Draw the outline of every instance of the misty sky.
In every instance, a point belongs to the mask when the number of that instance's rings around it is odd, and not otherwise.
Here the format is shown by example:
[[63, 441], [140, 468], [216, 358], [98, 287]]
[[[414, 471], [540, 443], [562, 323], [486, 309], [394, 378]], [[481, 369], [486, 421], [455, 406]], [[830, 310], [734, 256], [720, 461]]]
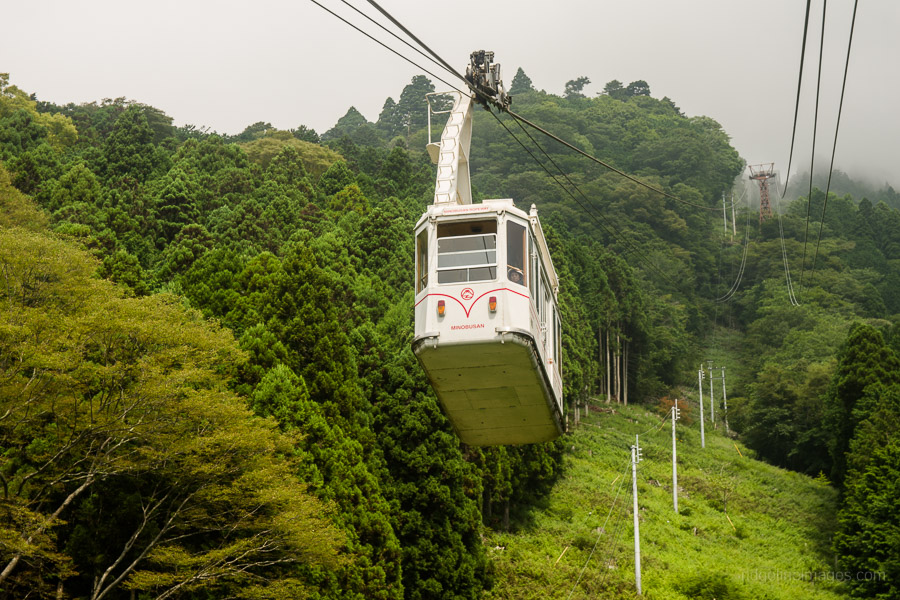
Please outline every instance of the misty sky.
[[[324, 133], [352, 105], [374, 122], [387, 96], [397, 98], [404, 85], [421, 72], [305, 0], [210, 1], [206, 0], [83, 0], [44, 0], [38, 3], [14, 2], [4, 6], [0, 53], [0, 72], [9, 72], [12, 83], [44, 100], [81, 103], [122, 96], [158, 107], [174, 118], [176, 125], [193, 124], [232, 134], [259, 120], [287, 129], [304, 124]], [[774, 161], [783, 174], [787, 166], [805, 8], [804, 0], [760, 0], [750, 3], [733, 0], [565, 0], [529, 3], [507, 0], [460, 0], [450, 3], [407, 0], [382, 0], [380, 4], [461, 71], [473, 49], [494, 49], [508, 86], [517, 67], [522, 67], [538, 88], [561, 95], [567, 81], [585, 75], [593, 82], [584, 91], [594, 96], [608, 80], [647, 80], [654, 97], [669, 96], [688, 116], [705, 115], [720, 121], [740, 153], [750, 164]], [[898, 0], [863, 0], [858, 13], [835, 167], [900, 189], [900, 119], [897, 114], [900, 7]], [[817, 153], [825, 162], [830, 157], [853, 0], [828, 1]], [[793, 173], [809, 169], [822, 0], [813, 0], [800, 120]], [[372, 33], [379, 31], [337, 0], [319, 0]], [[375, 14], [363, 0], [352, 0], [354, 5]]]

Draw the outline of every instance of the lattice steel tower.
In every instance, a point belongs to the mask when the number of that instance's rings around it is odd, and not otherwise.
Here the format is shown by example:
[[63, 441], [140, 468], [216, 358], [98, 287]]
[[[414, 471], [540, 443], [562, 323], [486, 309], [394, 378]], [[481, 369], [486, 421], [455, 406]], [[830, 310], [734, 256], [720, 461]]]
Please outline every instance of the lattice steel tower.
[[769, 199], [769, 193], [768, 180], [775, 177], [774, 166], [774, 162], [769, 164], [749, 165], [751, 175], [749, 179], [757, 181], [760, 191], [760, 204], [759, 221], [762, 222], [773, 215], [772, 214]]

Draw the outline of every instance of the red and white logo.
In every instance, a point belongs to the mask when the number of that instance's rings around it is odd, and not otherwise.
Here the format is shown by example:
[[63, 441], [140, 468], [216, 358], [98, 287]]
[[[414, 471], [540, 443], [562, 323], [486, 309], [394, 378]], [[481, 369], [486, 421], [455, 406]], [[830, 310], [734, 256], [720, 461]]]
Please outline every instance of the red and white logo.
[[464, 288], [461, 292], [461, 298], [466, 301], [471, 300], [474, 296], [475, 294], [473, 289], [466, 287], [468, 288]]

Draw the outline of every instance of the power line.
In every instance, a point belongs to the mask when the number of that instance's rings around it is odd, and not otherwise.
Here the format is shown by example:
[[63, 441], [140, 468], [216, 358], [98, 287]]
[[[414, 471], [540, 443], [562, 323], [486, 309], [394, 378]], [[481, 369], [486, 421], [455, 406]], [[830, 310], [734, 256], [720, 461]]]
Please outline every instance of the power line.
[[649, 432], [655, 430], [654, 433], [656, 433], [661, 430], [664, 425], [670, 416], [668, 411], [657, 424], [652, 426], [644, 431], [636, 435], [640, 437], [644, 436]]
[[800, 97], [806, 46], [809, 20], [811, 4], [811, 0], [807, 0], [804, 24], [803, 38], [801, 52], [798, 81], [797, 92], [795, 104], [795, 111], [792, 131], [791, 146], [790, 150], [788, 168], [784, 191], [781, 197], [783, 198], [786, 191], [790, 175], [790, 169], [791, 165], [797, 126]]
[[597, 537], [589, 555], [581, 569], [579, 575], [567, 597], [567, 600], [571, 597], [580, 582], [589, 563], [599, 543], [600, 539], [605, 531], [606, 526], [614, 509], [624, 483], [625, 479], [624, 475], [630, 465], [630, 458], [626, 463], [624, 468], [616, 479], [622, 478], [617, 490], [612, 504], [604, 522], [600, 529]]
[[813, 264], [811, 268], [811, 276], [815, 269], [819, 247], [821, 239], [831, 180], [832, 176], [840, 123], [848, 70], [857, 10], [858, 0], [855, 0], [849, 36], [848, 46], [839, 105], [831, 159], [822, 212], [819, 230], [817, 238]]
[[625, 521], [627, 514], [628, 500], [631, 496], [632, 491], [628, 488], [626, 497], [622, 504], [622, 510], [620, 518], [617, 520], [614, 532], [613, 539], [609, 554], [604, 564], [608, 566], [601, 575], [600, 586], [604, 585], [611, 570], [609, 565], [614, 559], [618, 549], [618, 540], [620, 531], [624, 531], [624, 528], [620, 528]]

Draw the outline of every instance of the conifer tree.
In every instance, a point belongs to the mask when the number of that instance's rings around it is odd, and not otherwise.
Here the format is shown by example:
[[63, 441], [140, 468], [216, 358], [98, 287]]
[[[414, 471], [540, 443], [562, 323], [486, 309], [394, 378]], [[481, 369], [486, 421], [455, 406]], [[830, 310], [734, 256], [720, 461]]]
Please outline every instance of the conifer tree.
[[525, 73], [521, 67], [519, 67], [516, 72], [513, 78], [508, 92], [512, 95], [533, 91], [534, 89], [532, 81]]
[[873, 410], [871, 397], [866, 394], [868, 387], [878, 384], [888, 385], [900, 383], [900, 360], [885, 343], [880, 332], [869, 325], [858, 324], [852, 328], [840, 352], [838, 366], [833, 378], [827, 401], [824, 428], [829, 434], [828, 443], [832, 464], [832, 481], [841, 486], [847, 473], [847, 456], [857, 425], [869, 417]]

